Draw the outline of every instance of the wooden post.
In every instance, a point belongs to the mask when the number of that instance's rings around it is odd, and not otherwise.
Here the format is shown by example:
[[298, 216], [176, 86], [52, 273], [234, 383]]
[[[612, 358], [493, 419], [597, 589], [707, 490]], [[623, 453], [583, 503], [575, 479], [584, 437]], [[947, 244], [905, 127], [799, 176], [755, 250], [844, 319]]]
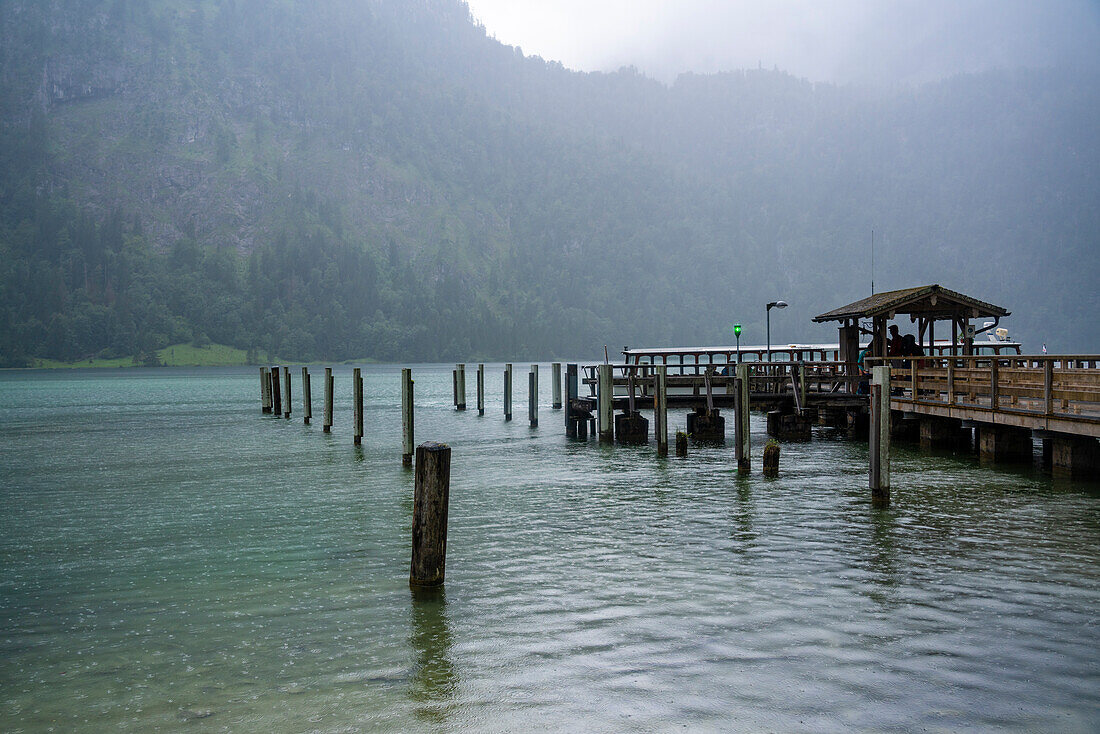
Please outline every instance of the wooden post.
[[353, 414], [354, 432], [353, 439], [354, 445], [361, 445], [363, 433], [363, 382], [360, 368], [354, 368], [353, 373]]
[[456, 407], [458, 411], [466, 411], [465, 364], [457, 364], [457, 392]]
[[552, 410], [558, 410], [562, 408], [561, 364], [556, 362], [551, 364], [552, 398]]
[[947, 401], [948, 405], [955, 405], [955, 376], [954, 372], [955, 366], [955, 359], [951, 358], [948, 362], [947, 369]]
[[412, 466], [414, 447], [414, 385], [410, 368], [402, 368], [401, 394], [402, 416], [402, 462], [404, 466]]
[[477, 369], [476, 384], [477, 398], [477, 407], [479, 416], [484, 416], [485, 411], [484, 396], [484, 364], [479, 362]]
[[688, 437], [686, 432], [682, 431], [677, 431], [676, 436], [676, 455], [679, 457], [686, 457], [688, 453]]
[[1053, 411], [1053, 360], [1047, 358], [1044, 362], [1044, 413], [1049, 416]]
[[998, 406], [999, 393], [998, 384], [998, 360], [996, 356], [992, 356], [990, 360], [990, 408], [996, 410]]
[[736, 369], [735, 388], [736, 393], [735, 404], [735, 441], [736, 445], [735, 456], [739, 474], [745, 475], [751, 472], [751, 444], [749, 414], [750, 410], [749, 401], [749, 385], [748, 372], [749, 366], [745, 364], [738, 364]]
[[446, 548], [448, 517], [451, 448], [443, 444], [428, 442], [416, 447], [416, 453], [412, 538], [412, 551], [409, 582], [411, 587], [427, 587], [443, 585], [445, 576]]
[[872, 369], [873, 374], [871, 387], [870, 408], [870, 462], [869, 485], [871, 491], [873, 504], [880, 506], [888, 506], [890, 501], [890, 368], [886, 366], [877, 366]]
[[292, 408], [291, 389], [292, 385], [291, 378], [291, 373], [289, 367], [288, 367], [283, 370], [285, 391], [283, 404], [284, 410], [284, 419], [290, 419]]
[[779, 473], [780, 455], [780, 444], [773, 439], [768, 441], [764, 448], [763, 459], [763, 475], [766, 477], [777, 477]]
[[613, 415], [613, 388], [612, 367], [608, 364], [600, 364], [598, 368], [598, 423], [599, 441], [604, 442], [613, 442], [614, 438]]
[[504, 376], [504, 409], [505, 421], [512, 421], [512, 364], [506, 362]]
[[801, 361], [798, 363], [799, 383], [799, 388], [801, 397], [800, 404], [800, 409], [804, 411], [807, 407], [807, 394], [805, 370], [805, 363]]
[[310, 374], [307, 367], [302, 366], [303, 409], [304, 415], [304, 424], [309, 425], [312, 417], [311, 386]]
[[667, 392], [667, 368], [664, 364], [656, 367], [654, 400], [655, 436], [656, 434], [658, 456], [668, 456]]
[[578, 438], [578, 432], [582, 427], [583, 419], [574, 419], [573, 412], [573, 400], [578, 397], [579, 393], [578, 366], [575, 362], [566, 365], [566, 376], [564, 413], [566, 436], [573, 438]]
[[452, 405], [457, 408], [458, 402], [458, 375], [457, 368], [452, 370]]
[[334, 380], [331, 367], [325, 367], [325, 373], [323, 431], [329, 433], [333, 424], [333, 406]]
[[272, 398], [271, 394], [270, 371], [268, 367], [260, 367], [261, 398], [262, 414], [267, 414], [271, 413], [271, 409]]
[[538, 364], [532, 364], [530, 368], [528, 396], [529, 400], [529, 419], [531, 427], [538, 427]]
[[280, 368], [277, 366], [272, 366], [270, 372], [271, 376], [272, 396], [272, 413], [277, 416], [282, 414], [280, 375]]

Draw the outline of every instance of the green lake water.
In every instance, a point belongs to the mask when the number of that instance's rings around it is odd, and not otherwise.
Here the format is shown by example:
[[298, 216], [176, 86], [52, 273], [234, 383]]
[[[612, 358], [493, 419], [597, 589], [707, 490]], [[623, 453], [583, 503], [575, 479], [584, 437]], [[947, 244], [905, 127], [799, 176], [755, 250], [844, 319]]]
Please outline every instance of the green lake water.
[[[784, 444], [779, 479], [734, 477], [732, 447], [693, 447], [688, 459], [657, 459], [654, 447], [610, 447], [565, 438], [561, 411], [551, 411], [549, 372], [541, 370], [540, 426], [532, 430], [526, 419], [526, 365], [516, 365], [515, 421], [502, 420], [502, 365], [487, 365], [487, 415], [474, 410], [473, 369], [467, 370], [469, 411], [456, 413], [451, 404], [451, 365], [416, 365], [417, 441], [446, 441], [453, 449], [446, 587], [440, 594], [414, 598], [408, 586], [413, 475], [400, 464], [399, 367], [367, 366], [364, 446], [351, 445], [350, 368], [336, 370], [337, 424], [328, 436], [320, 428], [322, 370], [313, 368], [315, 426], [302, 425], [298, 369], [291, 420], [260, 415], [258, 369], [11, 372], [0, 377], [0, 731], [346, 732], [367, 731], [934, 731], [989, 730], [1093, 732], [1100, 730], [1100, 490], [1093, 484], [1055, 482], [1038, 469], [980, 466], [974, 456], [924, 455], [916, 447], [894, 446], [891, 509], [873, 509], [868, 498], [866, 445], [818, 428], [810, 444]], [[765, 438], [763, 415], [752, 416], [755, 470]]]

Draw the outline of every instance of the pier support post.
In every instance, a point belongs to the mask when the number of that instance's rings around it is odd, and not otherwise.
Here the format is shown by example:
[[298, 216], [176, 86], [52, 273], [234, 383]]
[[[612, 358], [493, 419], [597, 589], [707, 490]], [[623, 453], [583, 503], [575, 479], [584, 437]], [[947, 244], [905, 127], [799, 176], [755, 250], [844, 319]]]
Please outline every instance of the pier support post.
[[260, 371], [261, 397], [261, 406], [263, 414], [271, 414], [271, 395], [270, 372], [269, 368], [261, 366]]
[[748, 365], [738, 363], [735, 372], [735, 441], [736, 445], [735, 454], [739, 475], [748, 475], [751, 470], [750, 404], [748, 369]]
[[479, 416], [484, 416], [485, 409], [484, 396], [484, 364], [479, 362], [477, 369], [476, 381], [477, 401], [477, 407]]
[[512, 421], [512, 363], [505, 364], [504, 379], [504, 411], [505, 421]]
[[456, 409], [459, 411], [466, 411], [466, 393], [465, 364], [459, 363], [456, 367]]
[[954, 448], [962, 443], [961, 438], [962, 429], [958, 420], [923, 415], [920, 419], [920, 448], [924, 451], [942, 448]]
[[272, 411], [274, 415], [278, 416], [282, 414], [280, 375], [280, 367], [276, 366], [272, 366], [270, 371], [272, 394]]
[[412, 552], [409, 583], [411, 587], [429, 587], [443, 585], [445, 577], [446, 547], [447, 536], [451, 448], [443, 444], [428, 442], [416, 447], [416, 458], [412, 534]]
[[531, 364], [529, 374], [528, 398], [529, 406], [529, 419], [531, 427], [538, 427], [538, 371], [539, 369], [537, 364]]
[[311, 383], [310, 375], [307, 367], [302, 367], [302, 380], [304, 424], [309, 426], [312, 416]]
[[979, 441], [979, 456], [981, 462], [1006, 463], [1022, 463], [1031, 462], [1033, 453], [1032, 438], [1030, 430], [1006, 426], [981, 424], [978, 429]]
[[676, 455], [679, 457], [686, 457], [688, 454], [688, 437], [686, 432], [682, 431], [677, 431], [676, 436]]
[[890, 500], [890, 370], [888, 366], [873, 367], [873, 376], [871, 385], [869, 430], [870, 438], [870, 461], [869, 484], [874, 505], [882, 507], [889, 506]]
[[283, 371], [284, 379], [284, 397], [283, 395], [284, 419], [290, 419], [292, 410], [292, 381], [290, 368], [286, 367]]
[[777, 477], [779, 473], [780, 455], [780, 446], [778, 442], [774, 440], [769, 440], [765, 446], [763, 454], [763, 476], [772, 478]]
[[635, 393], [636, 387], [635, 378], [632, 373], [628, 380], [628, 405], [625, 413], [615, 416], [615, 436], [620, 443], [635, 444], [641, 444], [648, 443], [648, 421], [635, 408]]
[[333, 424], [333, 404], [334, 380], [331, 367], [325, 367], [325, 374], [324, 398], [323, 419], [323, 432], [329, 433]]
[[402, 441], [402, 462], [404, 466], [412, 466], [414, 447], [414, 385], [410, 368], [403, 368], [401, 380]]
[[654, 425], [658, 456], [664, 457], [668, 456], [668, 432], [667, 409], [667, 366], [661, 365], [656, 367], [654, 398]]
[[1061, 478], [1082, 479], [1093, 479], [1100, 478], [1100, 444], [1096, 438], [1055, 434], [1051, 441], [1051, 467], [1053, 476]]
[[552, 410], [558, 410], [562, 408], [561, 363], [551, 363], [552, 400]]
[[361, 368], [354, 368], [353, 373], [353, 420], [354, 426], [353, 441], [354, 445], [361, 445], [363, 433], [363, 382], [361, 374]]
[[574, 412], [573, 400], [577, 398], [579, 391], [578, 366], [575, 362], [566, 365], [564, 416], [566, 435], [571, 438], [578, 438], [578, 423], [585, 422], [583, 418], [578, 419]]
[[767, 412], [767, 434], [780, 441], [809, 441], [811, 437], [810, 421], [804, 413], [798, 412], [790, 412], [782, 410], [775, 410]]
[[613, 411], [613, 388], [612, 367], [608, 364], [598, 365], [598, 390], [597, 394], [598, 408], [597, 412], [599, 437], [600, 442], [613, 442], [614, 438]]

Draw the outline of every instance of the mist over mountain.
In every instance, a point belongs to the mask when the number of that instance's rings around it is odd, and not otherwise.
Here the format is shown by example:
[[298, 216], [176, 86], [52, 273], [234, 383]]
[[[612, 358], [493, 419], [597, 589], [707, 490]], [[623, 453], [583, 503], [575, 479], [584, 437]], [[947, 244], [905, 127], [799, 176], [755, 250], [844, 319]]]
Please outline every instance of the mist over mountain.
[[835, 329], [809, 324], [812, 316], [870, 293], [870, 232], [875, 229], [875, 290], [937, 282], [1011, 309], [1008, 325], [1029, 351], [1096, 351], [1100, 238], [1100, 77], [1081, 66], [969, 74], [901, 89], [812, 83], [774, 69], [682, 76], [668, 86], [631, 71], [579, 74], [491, 40], [458, 0], [207, 0], [2, 0], [0, 15], [0, 363], [16, 366], [36, 357], [142, 354], [181, 341], [208, 339], [288, 359], [425, 360], [568, 357], [646, 344], [729, 343], [731, 322], [745, 324], [744, 343], [763, 342], [764, 303], [781, 297], [792, 306], [772, 320], [773, 342], [835, 339]]

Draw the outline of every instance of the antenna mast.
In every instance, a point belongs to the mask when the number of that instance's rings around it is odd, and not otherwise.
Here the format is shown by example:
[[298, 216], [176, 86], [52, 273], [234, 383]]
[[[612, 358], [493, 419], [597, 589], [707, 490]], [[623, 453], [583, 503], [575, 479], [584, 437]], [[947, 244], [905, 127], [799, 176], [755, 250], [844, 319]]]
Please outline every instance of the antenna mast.
[[871, 233], [871, 295], [874, 295], [875, 291], [874, 284], [874, 231], [872, 228]]

